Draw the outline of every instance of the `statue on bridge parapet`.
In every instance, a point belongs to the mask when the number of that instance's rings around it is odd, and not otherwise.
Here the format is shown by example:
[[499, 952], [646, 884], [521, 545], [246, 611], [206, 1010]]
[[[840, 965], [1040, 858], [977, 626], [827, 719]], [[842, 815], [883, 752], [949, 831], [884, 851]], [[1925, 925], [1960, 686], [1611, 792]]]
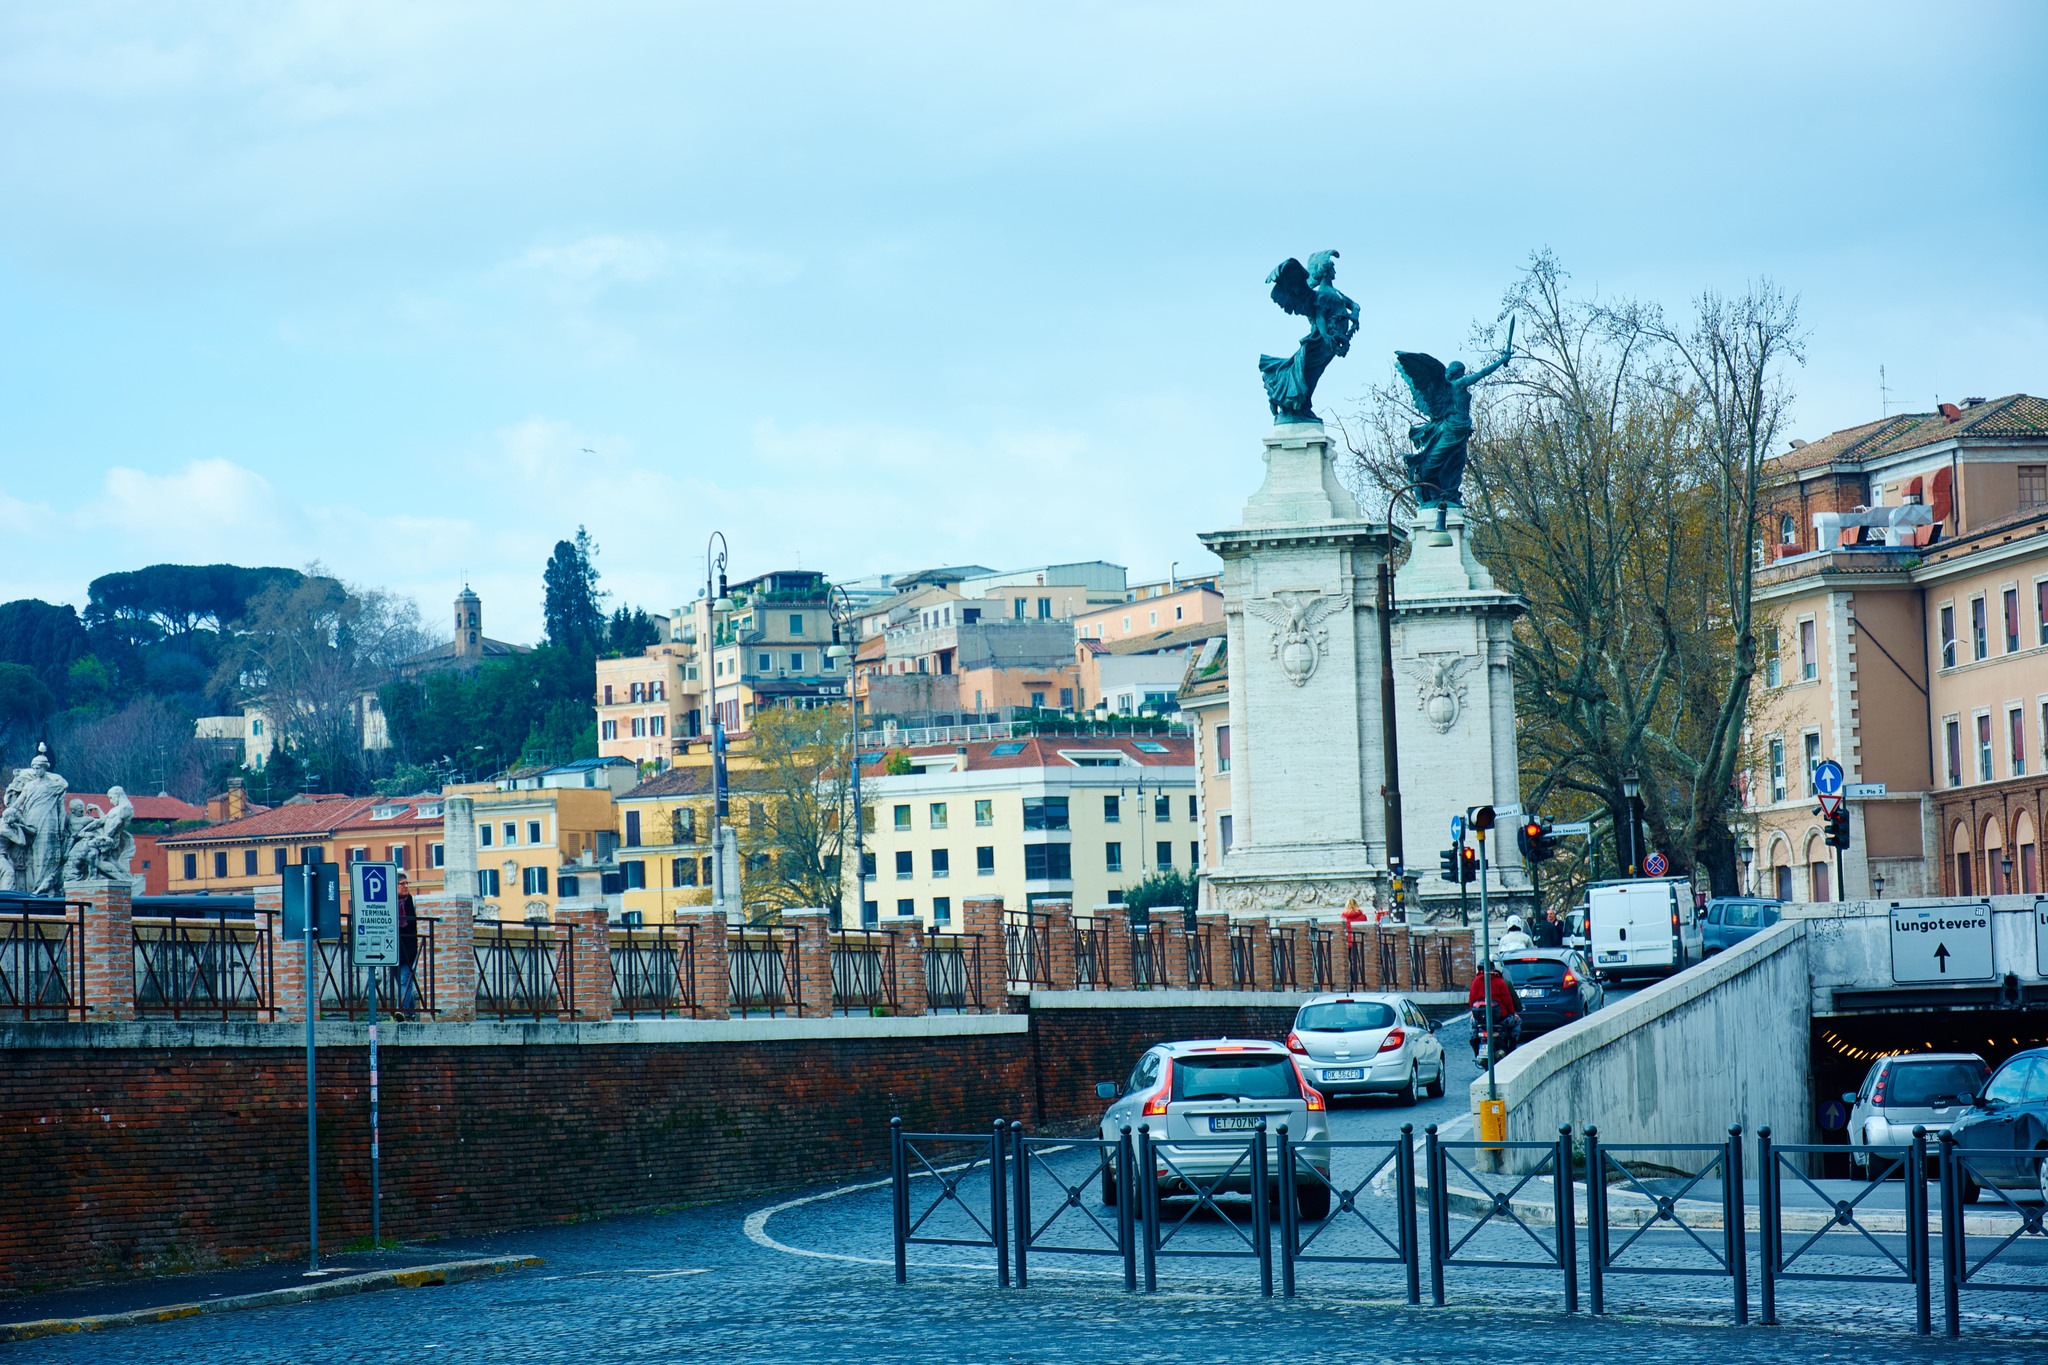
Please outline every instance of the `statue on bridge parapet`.
[[110, 809], [104, 812], [75, 797], [67, 804], [68, 780], [53, 771], [46, 747], [40, 745], [34, 760], [15, 774], [0, 799], [0, 890], [35, 896], [62, 896], [67, 882], [101, 877], [125, 879], [136, 847], [130, 829], [135, 807], [118, 785], [108, 790]]
[[1422, 506], [1434, 505], [1439, 511], [1438, 530], [1442, 531], [1449, 506], [1462, 506], [1461, 486], [1474, 427], [1471, 412], [1471, 389], [1511, 361], [1514, 320], [1510, 318], [1507, 342], [1494, 363], [1468, 373], [1463, 362], [1454, 360], [1447, 366], [1428, 354], [1396, 351], [1396, 359], [1417, 406], [1428, 420], [1409, 428], [1414, 452], [1406, 457], [1407, 470]]
[[1337, 251], [1330, 250], [1313, 254], [1305, 268], [1298, 259], [1288, 258], [1267, 277], [1273, 301], [1288, 313], [1309, 318], [1312, 327], [1291, 357], [1260, 356], [1259, 364], [1275, 424], [1321, 422], [1312, 409], [1313, 392], [1321, 374], [1333, 358], [1347, 354], [1360, 322], [1358, 305], [1333, 286]]

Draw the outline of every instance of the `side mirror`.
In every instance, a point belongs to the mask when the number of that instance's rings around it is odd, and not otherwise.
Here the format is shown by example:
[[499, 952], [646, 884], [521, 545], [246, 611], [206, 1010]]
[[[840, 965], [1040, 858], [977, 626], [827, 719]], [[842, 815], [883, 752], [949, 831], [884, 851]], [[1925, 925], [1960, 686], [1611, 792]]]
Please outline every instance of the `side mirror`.
[[1119, 1098], [1122, 1092], [1121, 1086], [1117, 1083], [1112, 1081], [1096, 1083], [1095, 1090], [1098, 1097], [1105, 1100], [1113, 1100]]
[[1843, 1103], [1852, 1106], [1856, 1103], [1857, 1098], [1855, 1093], [1849, 1092], [1842, 1095], [1842, 1099]]
[[1971, 1097], [1970, 1102], [1973, 1108], [1978, 1109], [1989, 1109], [1989, 1102], [1983, 1094], [1979, 1094]]

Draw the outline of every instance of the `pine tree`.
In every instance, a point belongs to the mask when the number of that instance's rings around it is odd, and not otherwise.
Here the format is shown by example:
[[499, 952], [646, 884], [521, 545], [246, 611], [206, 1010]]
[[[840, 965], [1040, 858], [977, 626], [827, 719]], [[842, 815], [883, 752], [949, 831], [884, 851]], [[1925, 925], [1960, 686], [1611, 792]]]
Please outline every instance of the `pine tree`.
[[606, 628], [594, 559], [598, 549], [581, 525], [574, 541], [558, 541], [544, 571], [544, 622], [548, 642], [582, 657], [594, 657], [603, 643]]

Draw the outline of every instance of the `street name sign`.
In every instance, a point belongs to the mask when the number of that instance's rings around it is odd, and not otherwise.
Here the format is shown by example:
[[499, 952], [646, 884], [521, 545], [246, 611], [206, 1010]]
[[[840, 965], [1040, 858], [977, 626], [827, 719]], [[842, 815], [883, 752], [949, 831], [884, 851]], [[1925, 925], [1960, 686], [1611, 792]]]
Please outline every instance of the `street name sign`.
[[1552, 824], [1548, 832], [1553, 835], [1586, 835], [1591, 833], [1591, 823], [1584, 821]]
[[356, 966], [398, 966], [399, 957], [397, 866], [391, 862], [365, 862], [351, 863], [353, 955]]
[[1890, 911], [1890, 937], [1893, 980], [1897, 983], [1935, 983], [1994, 980], [1990, 907], [1982, 902], [1957, 902], [1945, 905], [1910, 907], [1894, 905]]
[[1852, 783], [1844, 785], [1843, 794], [1850, 799], [1862, 799], [1885, 796], [1888, 788], [1884, 782], [1876, 783]]

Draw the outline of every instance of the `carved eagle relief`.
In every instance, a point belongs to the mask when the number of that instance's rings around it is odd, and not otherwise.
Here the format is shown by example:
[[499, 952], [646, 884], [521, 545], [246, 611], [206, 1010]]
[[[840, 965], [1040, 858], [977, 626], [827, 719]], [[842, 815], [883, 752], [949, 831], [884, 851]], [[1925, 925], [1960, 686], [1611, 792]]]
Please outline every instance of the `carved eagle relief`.
[[1280, 662], [1284, 676], [1297, 688], [1305, 684], [1327, 651], [1327, 628], [1320, 623], [1336, 612], [1351, 607], [1351, 594], [1326, 595], [1315, 589], [1275, 591], [1269, 598], [1246, 600], [1243, 608], [1272, 626], [1271, 655]]
[[1420, 658], [1399, 660], [1402, 669], [1415, 681], [1418, 695], [1418, 706], [1434, 730], [1445, 734], [1456, 724], [1467, 698], [1468, 689], [1462, 675], [1467, 667], [1477, 662], [1475, 657], [1449, 652], [1424, 654]]

